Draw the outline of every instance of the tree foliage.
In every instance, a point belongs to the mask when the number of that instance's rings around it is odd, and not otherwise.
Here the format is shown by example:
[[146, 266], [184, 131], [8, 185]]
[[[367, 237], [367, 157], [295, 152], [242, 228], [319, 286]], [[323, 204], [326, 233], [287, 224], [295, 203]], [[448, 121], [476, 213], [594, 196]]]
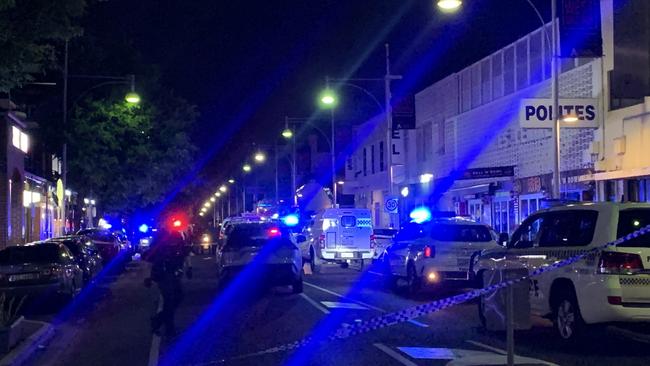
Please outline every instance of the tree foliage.
[[84, 14], [86, 0], [0, 0], [0, 92], [6, 92], [34, 79], [34, 75], [41, 73], [53, 65], [56, 60], [55, 46], [61, 45], [63, 41], [81, 33], [81, 29], [74, 25], [75, 20]]
[[196, 149], [190, 141], [187, 132], [197, 117], [196, 109], [184, 100], [168, 93], [149, 99], [140, 106], [131, 106], [121, 102], [102, 100], [88, 100], [84, 106], [76, 109], [71, 125], [70, 133], [69, 180], [82, 195], [97, 197], [102, 209], [108, 212], [126, 214], [162, 202], [191, 167]]

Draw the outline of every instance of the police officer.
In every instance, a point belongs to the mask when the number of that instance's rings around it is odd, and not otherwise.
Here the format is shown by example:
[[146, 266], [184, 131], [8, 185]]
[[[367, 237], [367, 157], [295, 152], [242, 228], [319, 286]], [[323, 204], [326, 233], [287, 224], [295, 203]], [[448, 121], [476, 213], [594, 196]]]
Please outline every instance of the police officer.
[[[182, 278], [186, 255], [186, 251], [182, 234], [178, 231], [171, 231], [163, 228], [158, 231], [154, 237], [151, 248], [146, 259], [152, 263], [150, 278], [145, 280], [145, 285], [150, 285], [152, 281], [156, 283], [160, 291], [162, 299], [162, 309], [155, 315], [151, 318], [151, 328], [154, 333], [159, 334], [162, 326], [165, 326], [165, 335], [172, 336], [176, 334], [176, 329], [174, 319], [175, 313], [183, 298]], [[192, 270], [187, 272], [189, 278], [191, 271]]]

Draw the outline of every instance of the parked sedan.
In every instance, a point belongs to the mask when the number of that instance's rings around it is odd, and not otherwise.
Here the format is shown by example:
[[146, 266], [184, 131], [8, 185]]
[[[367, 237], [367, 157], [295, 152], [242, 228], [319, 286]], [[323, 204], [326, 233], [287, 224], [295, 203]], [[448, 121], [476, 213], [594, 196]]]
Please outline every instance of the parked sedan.
[[60, 243], [37, 242], [21, 246], [12, 246], [0, 251], [0, 291], [18, 296], [27, 295], [31, 297], [41, 295], [63, 295], [70, 298], [76, 295], [83, 285], [83, 272], [66, 246]]
[[102, 258], [103, 264], [107, 263], [116, 257], [123, 248], [118, 238], [113, 235], [110, 231], [97, 228], [92, 229], [84, 229], [77, 232], [77, 235], [83, 235], [89, 237], [97, 247]]
[[76, 236], [70, 236], [54, 238], [47, 241], [53, 243], [62, 243], [73, 254], [76, 263], [79, 265], [83, 272], [84, 284], [89, 282], [102, 270], [102, 258], [97, 247], [95, 245], [88, 237], [74, 235]]

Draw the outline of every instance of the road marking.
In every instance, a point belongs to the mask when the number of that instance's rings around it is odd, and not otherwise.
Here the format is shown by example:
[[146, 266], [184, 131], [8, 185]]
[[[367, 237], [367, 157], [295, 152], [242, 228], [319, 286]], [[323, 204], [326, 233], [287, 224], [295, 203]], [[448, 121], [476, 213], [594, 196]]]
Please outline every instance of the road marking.
[[453, 349], [447, 348], [439, 348], [417, 347], [397, 347], [400, 351], [415, 359], [445, 360], [452, 360], [457, 358], [457, 355], [455, 354]]
[[379, 276], [384, 276], [384, 274], [374, 271], [369, 270], [368, 272], [367, 270], [368, 273]]
[[381, 343], [374, 343], [373, 345], [380, 350], [395, 360], [406, 366], [417, 366], [417, 364], [409, 360], [395, 351]]
[[325, 314], [329, 314], [330, 312], [329, 310], [320, 305], [320, 304], [304, 293], [302, 293], [299, 295], [319, 310]]
[[[159, 354], [161, 338], [158, 334], [153, 333], [151, 345], [149, 355], [148, 366], [157, 366], [159, 359]], [[157, 308], [157, 313], [162, 311], [163, 299], [161, 295], [159, 295], [158, 307]]]
[[368, 308], [364, 306], [362, 306], [356, 303], [337, 302], [327, 301], [321, 301], [321, 304], [325, 305], [328, 308], [350, 309], [357, 310], [368, 310]]
[[466, 340], [466, 342], [485, 349], [493, 351], [493, 352], [505, 355], [507, 354], [507, 351], [494, 347], [487, 345], [483, 343], [471, 340]]
[[408, 322], [419, 327], [428, 328], [429, 326], [429, 325], [415, 320], [413, 319], [412, 319], [408, 321]]

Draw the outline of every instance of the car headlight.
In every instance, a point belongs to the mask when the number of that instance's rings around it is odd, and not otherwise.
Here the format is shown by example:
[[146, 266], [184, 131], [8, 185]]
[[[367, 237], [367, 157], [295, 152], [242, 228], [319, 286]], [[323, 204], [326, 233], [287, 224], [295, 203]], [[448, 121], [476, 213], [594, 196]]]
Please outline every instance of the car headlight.
[[206, 235], [204, 236], [203, 237], [203, 242], [206, 243], [210, 242], [210, 237]]

